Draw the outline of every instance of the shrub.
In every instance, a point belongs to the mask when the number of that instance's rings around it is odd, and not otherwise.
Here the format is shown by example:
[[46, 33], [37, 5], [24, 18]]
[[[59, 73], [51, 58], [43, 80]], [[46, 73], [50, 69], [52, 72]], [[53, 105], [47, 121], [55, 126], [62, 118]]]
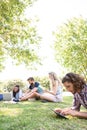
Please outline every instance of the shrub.
[[3, 83], [4, 82], [0, 81], [0, 92], [3, 92]]
[[[26, 88], [26, 83], [21, 80], [17, 79], [13, 80], [10, 80], [2, 82], [0, 82], [0, 92], [8, 92], [6, 91], [10, 92], [15, 85], [19, 85], [22, 90], [24, 91], [28, 88]], [[49, 90], [50, 88], [49, 78], [47, 77], [40, 77], [36, 76], [38, 77], [34, 77], [35, 81], [39, 82], [43, 88], [45, 88]], [[65, 88], [66, 87], [63, 87], [63, 91], [66, 91]]]
[[24, 88], [25, 84], [22, 80], [15, 79], [17, 80], [10, 80], [6, 81], [2, 84], [3, 86], [3, 90], [4, 92], [8, 91], [8, 92], [12, 91], [12, 89], [15, 85], [19, 85], [21, 87], [19, 88]]
[[35, 81], [38, 81], [42, 86], [43, 87], [49, 89], [50, 89], [50, 87], [49, 78], [47, 77], [34, 77]]

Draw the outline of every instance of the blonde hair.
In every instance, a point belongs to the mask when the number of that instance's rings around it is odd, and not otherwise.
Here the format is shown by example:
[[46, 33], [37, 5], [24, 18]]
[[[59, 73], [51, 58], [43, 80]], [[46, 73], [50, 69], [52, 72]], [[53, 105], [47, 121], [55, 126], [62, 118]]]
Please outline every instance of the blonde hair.
[[54, 86], [55, 82], [55, 80], [57, 80], [59, 85], [62, 85], [61, 80], [58, 78], [56, 73], [54, 72], [49, 72], [49, 75], [51, 75], [52, 79], [51, 78], [52, 86]]
[[57, 74], [54, 72], [49, 72], [49, 75], [51, 75], [53, 79], [54, 80], [58, 80]]

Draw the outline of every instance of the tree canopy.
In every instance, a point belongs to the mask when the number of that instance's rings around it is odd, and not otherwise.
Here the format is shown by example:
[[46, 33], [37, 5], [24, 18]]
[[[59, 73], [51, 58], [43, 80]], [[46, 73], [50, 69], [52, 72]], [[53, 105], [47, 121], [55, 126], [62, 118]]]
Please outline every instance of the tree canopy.
[[56, 54], [55, 56], [57, 61], [62, 65], [67, 68], [68, 71], [74, 71], [72, 72], [83, 74], [87, 81], [87, 20], [82, 18], [82, 17], [79, 18], [73, 18], [66, 23], [61, 26], [62, 27], [57, 28], [57, 31], [55, 33], [55, 46], [54, 44], [56, 52], [55, 54]]
[[37, 47], [40, 40], [40, 38], [37, 32], [36, 26], [33, 23], [32, 19], [28, 19], [24, 16], [24, 12], [27, 6], [32, 6], [32, 5], [35, 0], [0, 0], [0, 69], [1, 71], [4, 66], [3, 63], [6, 58], [10, 57], [15, 60], [18, 64], [24, 63], [28, 65], [29, 65], [29, 63], [34, 61], [39, 59], [35, 51], [35, 46]]

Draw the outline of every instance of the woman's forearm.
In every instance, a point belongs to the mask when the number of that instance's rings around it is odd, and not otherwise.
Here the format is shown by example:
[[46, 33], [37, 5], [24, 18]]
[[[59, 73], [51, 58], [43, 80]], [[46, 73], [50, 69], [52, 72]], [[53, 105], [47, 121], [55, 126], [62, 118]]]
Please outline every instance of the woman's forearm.
[[74, 117], [83, 118], [87, 119], [87, 112], [82, 112], [70, 109], [71, 110], [66, 111], [68, 110], [63, 111], [65, 110], [62, 110], [61, 113], [66, 115], [70, 115]]
[[76, 116], [80, 118], [86, 118], [87, 120], [87, 112], [77, 112]]

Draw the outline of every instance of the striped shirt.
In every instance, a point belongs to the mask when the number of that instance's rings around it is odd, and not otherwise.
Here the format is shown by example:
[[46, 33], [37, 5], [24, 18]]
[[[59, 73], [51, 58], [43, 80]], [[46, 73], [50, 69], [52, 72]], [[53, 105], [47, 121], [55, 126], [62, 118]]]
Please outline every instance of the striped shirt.
[[74, 96], [73, 106], [72, 109], [75, 110], [80, 111], [80, 109], [81, 105], [87, 109], [87, 85], [84, 85], [84, 87], [80, 93], [75, 93]]

